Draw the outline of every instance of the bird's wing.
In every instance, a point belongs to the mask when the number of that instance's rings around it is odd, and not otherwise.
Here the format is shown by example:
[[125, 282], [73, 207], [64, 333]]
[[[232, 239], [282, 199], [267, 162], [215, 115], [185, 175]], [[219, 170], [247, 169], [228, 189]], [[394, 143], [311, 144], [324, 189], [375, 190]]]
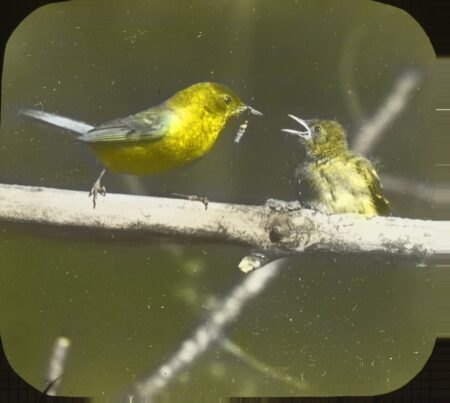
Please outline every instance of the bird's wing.
[[110, 121], [95, 127], [78, 138], [79, 140], [90, 143], [105, 142], [130, 142], [155, 141], [163, 137], [167, 132], [170, 122], [173, 117], [173, 113], [170, 109], [160, 106], [123, 118]]
[[372, 165], [366, 158], [360, 157], [355, 161], [357, 170], [364, 178], [366, 183], [370, 184], [369, 187], [375, 207], [379, 215], [388, 215], [393, 211], [388, 201], [384, 198], [383, 194], [382, 187], [379, 177]]

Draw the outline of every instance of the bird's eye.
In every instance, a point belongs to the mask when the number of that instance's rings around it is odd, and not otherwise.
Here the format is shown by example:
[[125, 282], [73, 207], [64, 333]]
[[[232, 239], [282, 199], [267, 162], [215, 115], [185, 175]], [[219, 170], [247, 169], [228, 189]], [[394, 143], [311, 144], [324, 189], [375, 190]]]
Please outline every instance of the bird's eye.
[[318, 134], [322, 132], [322, 127], [319, 125], [314, 125], [312, 129], [315, 134]]
[[223, 98], [225, 104], [229, 105], [230, 104], [232, 100], [230, 96], [226, 95]]

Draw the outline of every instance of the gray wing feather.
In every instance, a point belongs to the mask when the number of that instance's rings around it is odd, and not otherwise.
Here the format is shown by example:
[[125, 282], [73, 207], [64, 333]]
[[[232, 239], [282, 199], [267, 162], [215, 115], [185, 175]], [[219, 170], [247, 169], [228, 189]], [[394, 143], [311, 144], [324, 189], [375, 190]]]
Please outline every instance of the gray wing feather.
[[154, 141], [159, 139], [166, 134], [168, 125], [172, 116], [172, 112], [165, 108], [155, 107], [148, 110], [121, 119], [117, 119], [97, 126], [82, 135], [79, 140], [92, 143], [97, 142], [125, 142], [148, 141]]

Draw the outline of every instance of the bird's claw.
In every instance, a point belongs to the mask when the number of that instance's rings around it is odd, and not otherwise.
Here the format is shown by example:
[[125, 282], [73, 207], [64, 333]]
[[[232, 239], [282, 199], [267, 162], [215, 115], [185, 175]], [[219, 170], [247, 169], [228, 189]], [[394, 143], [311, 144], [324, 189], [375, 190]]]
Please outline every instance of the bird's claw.
[[98, 193], [99, 194], [105, 197], [106, 193], [106, 189], [105, 187], [101, 185], [101, 181], [106, 172], [106, 169], [103, 169], [98, 178], [92, 187], [89, 193], [89, 197], [93, 196], [93, 207], [95, 210]]
[[203, 203], [205, 207], [205, 210], [207, 210], [209, 202], [209, 200], [207, 197], [194, 195], [189, 195], [177, 193], [172, 193], [172, 195], [178, 197], [191, 201], [197, 201]]
[[106, 188], [103, 186], [101, 184], [99, 180], [97, 180], [94, 184], [89, 193], [89, 197], [93, 196], [93, 207], [95, 210], [98, 193], [99, 194], [105, 197], [106, 193]]

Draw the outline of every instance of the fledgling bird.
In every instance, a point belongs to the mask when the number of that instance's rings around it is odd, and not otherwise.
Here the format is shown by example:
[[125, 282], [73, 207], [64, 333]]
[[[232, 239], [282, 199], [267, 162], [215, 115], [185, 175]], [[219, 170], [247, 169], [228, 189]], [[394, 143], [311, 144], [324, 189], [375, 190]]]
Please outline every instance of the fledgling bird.
[[366, 216], [388, 215], [391, 209], [388, 202], [383, 195], [380, 180], [372, 164], [365, 158], [349, 150], [344, 129], [338, 122], [331, 120], [304, 120], [292, 115], [288, 115], [302, 126], [303, 130], [283, 129], [284, 132], [297, 135], [306, 148], [306, 161], [297, 168], [295, 175], [298, 182], [301, 201], [308, 207], [326, 214], [353, 213], [362, 214]]
[[[20, 113], [41, 121], [69, 130], [77, 135], [76, 140], [86, 143], [106, 168], [114, 172], [138, 175], [159, 173], [183, 166], [205, 155], [212, 147], [229, 118], [247, 112], [257, 115], [262, 115], [262, 113], [247, 105], [225, 85], [209, 82], [202, 82], [190, 86], [178, 92], [164, 102], [136, 114], [104, 123], [96, 126], [54, 114], [30, 109], [21, 110]], [[104, 169], [90, 191], [95, 209], [97, 194], [105, 195], [105, 189], [101, 184], [101, 180], [106, 170]]]

